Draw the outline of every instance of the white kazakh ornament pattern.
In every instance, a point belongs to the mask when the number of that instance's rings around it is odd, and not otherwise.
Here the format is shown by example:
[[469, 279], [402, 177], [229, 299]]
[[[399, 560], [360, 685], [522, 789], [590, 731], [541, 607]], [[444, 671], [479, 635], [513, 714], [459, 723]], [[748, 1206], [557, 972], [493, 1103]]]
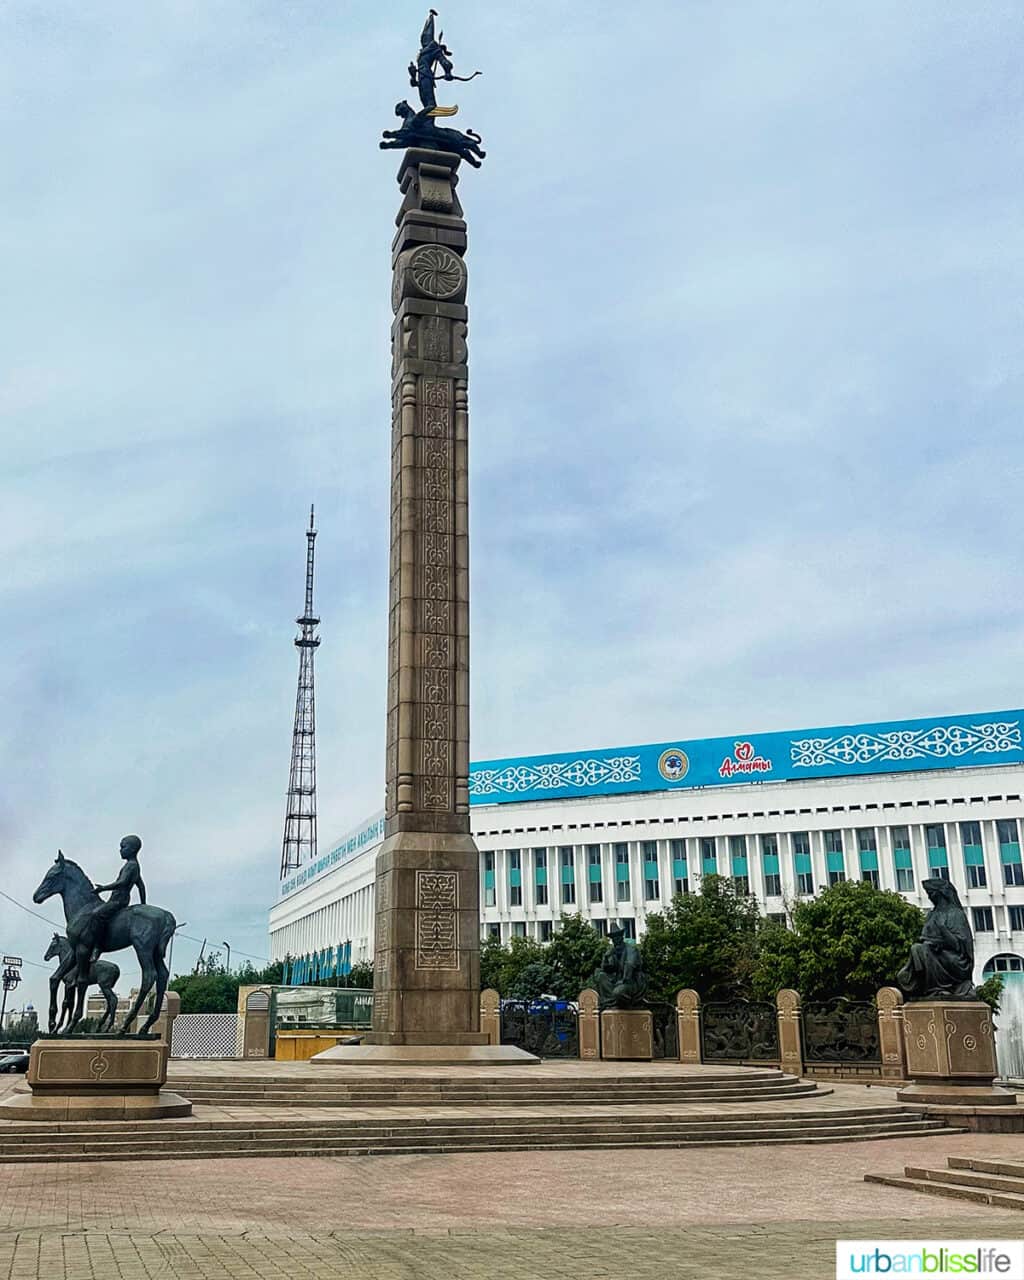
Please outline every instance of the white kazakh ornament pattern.
[[480, 769], [471, 771], [469, 782], [470, 795], [488, 795], [493, 793], [518, 794], [529, 791], [568, 788], [582, 789], [604, 784], [639, 781], [641, 777], [640, 756], [619, 756], [602, 759], [588, 758], [527, 765], [516, 764], [496, 769]]
[[972, 755], [993, 754], [1020, 750], [1022, 745], [1020, 723], [1015, 722], [989, 722], [973, 725], [960, 724], [937, 725], [915, 730], [903, 729], [884, 732], [856, 732], [832, 738], [814, 737], [791, 741], [791, 757], [794, 767], [815, 767], [830, 764], [854, 765], [886, 761], [898, 761], [955, 758]]

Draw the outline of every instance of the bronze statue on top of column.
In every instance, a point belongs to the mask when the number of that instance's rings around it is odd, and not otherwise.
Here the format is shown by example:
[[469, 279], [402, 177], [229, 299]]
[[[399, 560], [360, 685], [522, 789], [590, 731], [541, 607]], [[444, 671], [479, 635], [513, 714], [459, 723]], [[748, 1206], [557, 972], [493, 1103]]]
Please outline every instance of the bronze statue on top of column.
[[[403, 122], [397, 130], [384, 130], [380, 149], [402, 149], [414, 147], [451, 152], [478, 168], [486, 153], [480, 148], [481, 136], [472, 130], [461, 131], [435, 125], [436, 118], [455, 116], [458, 106], [437, 106], [435, 90], [437, 79], [466, 82], [481, 74], [479, 70], [464, 78], [454, 74], [451, 51], [443, 42], [443, 33], [435, 34], [436, 10], [431, 9], [422, 30], [418, 58], [409, 64], [410, 83], [418, 92], [422, 109], [416, 112], [407, 101], [398, 102], [394, 112]], [[442, 74], [438, 78], [437, 69], [440, 65]]]

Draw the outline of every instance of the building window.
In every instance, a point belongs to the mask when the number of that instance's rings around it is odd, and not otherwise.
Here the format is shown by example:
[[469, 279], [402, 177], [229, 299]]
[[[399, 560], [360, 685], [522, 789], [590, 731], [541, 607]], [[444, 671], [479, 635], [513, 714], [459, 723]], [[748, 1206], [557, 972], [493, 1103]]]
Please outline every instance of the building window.
[[645, 861], [657, 861], [657, 841], [642, 841], [642, 854]]
[[526, 922], [518, 921], [512, 923], [512, 937], [526, 937]]
[[484, 853], [484, 907], [493, 907], [496, 903], [495, 876], [495, 856], [494, 852], [489, 851]]
[[1012, 905], [1008, 907], [1009, 921], [1009, 927], [1011, 932], [1024, 932], [1024, 906], [1018, 905]]
[[750, 892], [750, 888], [749, 877], [745, 875], [731, 877], [735, 891], [740, 895], [748, 896]]
[[563, 905], [575, 904], [576, 900], [574, 863], [574, 852], [572, 846], [564, 846], [559, 848], [559, 857], [561, 888], [561, 900]]
[[622, 919], [621, 924], [626, 938], [635, 940], [636, 936], [636, 923], [634, 918]]
[[987, 887], [987, 879], [985, 867], [982, 865], [969, 864], [966, 868], [967, 882], [969, 888], [975, 889]]
[[856, 838], [861, 880], [871, 884], [876, 888], [880, 888], [880, 878], [876, 835], [875, 828], [857, 829]]
[[544, 943], [549, 942], [553, 935], [553, 926], [551, 920], [541, 920], [538, 924], [538, 930], [539, 940]]
[[992, 932], [994, 928], [993, 921], [993, 913], [991, 907], [974, 907], [971, 909], [973, 928], [976, 933], [985, 932]]
[[659, 899], [660, 895], [660, 882], [656, 879], [653, 880], [645, 878], [644, 883], [644, 894], [646, 902]]
[[672, 875], [675, 895], [688, 893], [689, 886], [688, 879], [688, 866], [685, 841], [681, 839], [674, 839], [669, 842], [669, 852], [672, 863]]
[[674, 880], [674, 893], [677, 895], [686, 895], [689, 891], [689, 883], [687, 877], [676, 877]]
[[510, 906], [514, 907], [518, 907], [522, 905], [522, 889], [521, 885], [509, 885], [509, 896]]
[[1024, 885], [1024, 868], [1020, 862], [1014, 863], [1003, 863], [1003, 869], [1004, 883], [1009, 886], [1017, 886]]
[[1024, 960], [1016, 955], [1002, 954], [994, 957], [986, 963], [983, 973], [987, 978], [991, 973], [1020, 972], [1024, 971]]
[[602, 936], [607, 936], [608, 926], [607, 920], [603, 918], [601, 918], [591, 921], [592, 927]]
[[1009, 820], [1000, 820], [996, 821], [997, 838], [1000, 845], [1013, 844], [1019, 843], [1018, 823], [1014, 818]]
[[548, 887], [546, 883], [539, 883], [535, 885], [535, 900], [537, 905], [547, 905], [549, 900], [548, 897]]
[[501, 928], [500, 924], [490, 924], [488, 927], [488, 937], [492, 939], [496, 939], [500, 941], [501, 935]]
[[980, 823], [976, 821], [966, 821], [960, 823], [961, 840], [964, 847], [982, 847], [982, 840]]
[[614, 853], [616, 884], [616, 901], [628, 901], [631, 894], [628, 845], [624, 843], [615, 843], [614, 848]]
[[586, 849], [588, 876], [588, 894], [590, 903], [599, 903], [603, 901], [602, 866], [600, 845], [588, 845]]
[[843, 849], [842, 834], [840, 830], [827, 830], [823, 832], [823, 840], [826, 853], [843, 853]]
[[760, 838], [760, 844], [766, 896], [771, 897], [781, 896], [782, 890], [778, 850], [778, 837], [774, 834], [762, 834]]
[[880, 874], [878, 868], [862, 868], [861, 873], [861, 881], [869, 883], [876, 888], [880, 888]]
[[802, 896], [809, 896], [814, 894], [814, 888], [811, 859], [809, 834], [805, 832], [799, 832], [792, 835], [792, 846], [794, 862], [794, 872], [798, 894]]
[[857, 829], [857, 847], [860, 852], [877, 852], [876, 834], [874, 828]]
[[700, 838], [700, 849], [702, 868], [702, 875], [706, 876], [717, 874], [717, 855], [715, 838]]
[[909, 829], [905, 826], [891, 828], [890, 832], [893, 850], [893, 856], [897, 890], [903, 892], [912, 892], [915, 887]]

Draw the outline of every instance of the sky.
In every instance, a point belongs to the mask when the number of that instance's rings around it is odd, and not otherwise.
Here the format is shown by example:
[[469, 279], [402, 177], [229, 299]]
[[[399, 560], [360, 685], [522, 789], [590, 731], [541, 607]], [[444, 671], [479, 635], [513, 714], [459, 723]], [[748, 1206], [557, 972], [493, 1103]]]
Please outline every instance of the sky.
[[[473, 759], [1021, 706], [1024, 253], [1023, 14], [1017, 2], [768, 0], [478, 4], [454, 0], [440, 14], [459, 74], [484, 74], [441, 91], [489, 152], [458, 188], [469, 221]], [[292, 725], [308, 507], [317, 504], [318, 745], [321, 848], [382, 805], [386, 682], [390, 266], [399, 156], [375, 145], [403, 96], [426, 5], [400, 0], [11, 1], [0, 8], [3, 306], [0, 310], [0, 889], [25, 905], [59, 847], [98, 881], [115, 877], [120, 836], [138, 831], [149, 898], [186, 922], [175, 944], [174, 971], [191, 969], [202, 940], [267, 957], [266, 913], [276, 891]], [[0, 949], [32, 961], [15, 1003], [45, 1000], [44, 952], [62, 911], [55, 899], [30, 914], [0, 897]], [[125, 989], [138, 972], [122, 952]]]

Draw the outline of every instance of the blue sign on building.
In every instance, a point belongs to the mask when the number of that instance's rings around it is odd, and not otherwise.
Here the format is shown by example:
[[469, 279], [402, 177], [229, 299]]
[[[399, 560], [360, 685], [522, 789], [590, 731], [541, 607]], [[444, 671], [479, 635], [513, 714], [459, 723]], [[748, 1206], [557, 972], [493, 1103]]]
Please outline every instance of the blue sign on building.
[[471, 764], [469, 783], [471, 804], [518, 802], [765, 782], [1024, 762], [1021, 729], [1024, 713], [1020, 710], [739, 736], [498, 760]]

